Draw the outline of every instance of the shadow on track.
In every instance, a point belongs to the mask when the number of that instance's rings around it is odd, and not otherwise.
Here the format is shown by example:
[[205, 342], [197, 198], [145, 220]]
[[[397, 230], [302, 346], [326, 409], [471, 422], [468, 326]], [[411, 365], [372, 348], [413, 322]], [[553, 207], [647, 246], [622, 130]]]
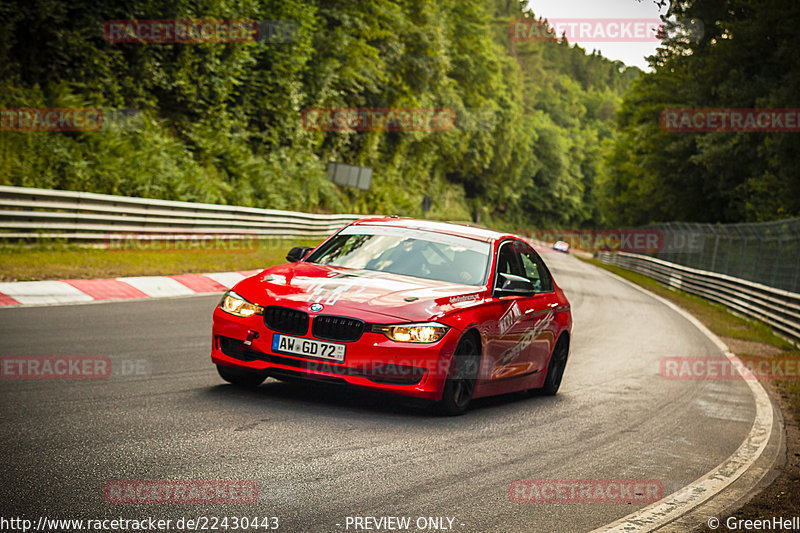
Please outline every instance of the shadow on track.
[[352, 414], [384, 416], [445, 421], [487, 415], [493, 416], [514, 413], [522, 410], [537, 409], [560, 402], [560, 397], [529, 397], [523, 393], [514, 393], [473, 400], [467, 413], [461, 417], [443, 417], [432, 412], [432, 403], [428, 401], [343, 385], [307, 381], [285, 382], [268, 379], [264, 384], [252, 389], [241, 388], [228, 384], [221, 384], [201, 390], [204, 397], [225, 402], [231, 408], [244, 404], [250, 407], [262, 405], [271, 409], [311, 412], [322, 417], [338, 417], [347, 413]]

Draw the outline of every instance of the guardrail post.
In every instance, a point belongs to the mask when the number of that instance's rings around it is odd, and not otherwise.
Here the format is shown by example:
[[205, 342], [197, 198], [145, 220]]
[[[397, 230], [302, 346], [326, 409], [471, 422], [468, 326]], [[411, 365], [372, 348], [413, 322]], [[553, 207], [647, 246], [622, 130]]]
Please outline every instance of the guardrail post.
[[709, 269], [710, 270], [715, 272], [717, 254], [720, 240], [719, 234], [717, 234], [716, 233], [714, 246], [712, 254], [711, 263]]
[[742, 240], [742, 246], [740, 255], [739, 266], [737, 277], [743, 277], [744, 266], [745, 260], [745, 252], [749, 244], [749, 237], [744, 237]]
[[728, 239], [726, 258], [725, 267], [724, 273], [730, 273], [731, 271], [730, 265], [733, 248], [733, 237], [729, 235]]
[[798, 292], [798, 279], [800, 279], [800, 239], [796, 243], [796, 257], [794, 273], [794, 277], [791, 290], [794, 292]]
[[758, 279], [757, 275], [758, 271], [758, 266], [762, 251], [764, 238], [763, 237], [759, 238], [757, 236], [758, 242], [758, 247], [757, 252], [754, 259], [753, 268], [750, 279], [754, 281]]
[[778, 247], [777, 252], [773, 266], [771, 274], [771, 280], [769, 285], [776, 286], [775, 283], [779, 262], [780, 264], [781, 248], [781, 240], [779, 237], [777, 240], [777, 245]]

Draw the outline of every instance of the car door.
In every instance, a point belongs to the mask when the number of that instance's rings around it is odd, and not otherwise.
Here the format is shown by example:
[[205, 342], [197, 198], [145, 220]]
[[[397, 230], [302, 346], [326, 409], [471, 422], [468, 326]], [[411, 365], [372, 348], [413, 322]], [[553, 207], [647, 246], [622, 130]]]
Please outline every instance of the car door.
[[[493, 297], [493, 305], [497, 307], [495, 313], [498, 318], [491, 329], [486, 351], [488, 358], [489, 380], [502, 380], [529, 375], [537, 370], [532, 365], [533, 358], [530, 353], [531, 330], [534, 323], [531, 318], [536, 310], [533, 306], [535, 300], [532, 293], [528, 295], [505, 295]], [[508, 240], [499, 245], [494, 280], [496, 290], [501, 273], [523, 277], [527, 277], [520, 253], [528, 246], [520, 240]]]
[[525, 315], [526, 338], [522, 341], [526, 346], [524, 354], [532, 372], [540, 372], [546, 369], [550, 354], [553, 348], [558, 330], [558, 323], [556, 319], [558, 303], [553, 284], [552, 276], [541, 258], [531, 246], [523, 243], [520, 247], [519, 254], [526, 278], [530, 280], [534, 287], [534, 295], [528, 299]]

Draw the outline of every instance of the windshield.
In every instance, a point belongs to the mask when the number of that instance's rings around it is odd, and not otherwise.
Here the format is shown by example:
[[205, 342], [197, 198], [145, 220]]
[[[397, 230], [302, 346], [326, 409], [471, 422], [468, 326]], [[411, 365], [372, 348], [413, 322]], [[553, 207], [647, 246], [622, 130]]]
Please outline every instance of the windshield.
[[347, 227], [322, 245], [308, 257], [305, 261], [332, 266], [394, 273], [416, 277], [469, 285], [482, 285], [485, 281], [490, 251], [489, 243], [460, 237], [413, 229], [359, 225]]

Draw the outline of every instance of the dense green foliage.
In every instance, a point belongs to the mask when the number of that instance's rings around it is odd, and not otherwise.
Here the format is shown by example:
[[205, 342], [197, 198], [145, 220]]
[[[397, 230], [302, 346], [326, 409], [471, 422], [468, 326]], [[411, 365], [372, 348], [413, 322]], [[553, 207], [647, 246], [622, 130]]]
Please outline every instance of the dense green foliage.
[[800, 37], [796, 29], [800, 16], [800, 4], [795, 0], [684, 0], [672, 3], [669, 14], [684, 20], [701, 20], [704, 30], [700, 39], [677, 37], [665, 41], [652, 61], [654, 71], [638, 79], [621, 107], [619, 115], [620, 136], [608, 161], [609, 171], [602, 178], [603, 205], [610, 222], [634, 224], [673, 220], [713, 222], [763, 221], [800, 215], [800, 137], [797, 133], [733, 132], [681, 133], [663, 131], [659, 126], [659, 113], [666, 108], [798, 108], [800, 93], [800, 63], [797, 59]]
[[[534, 17], [519, 0], [198, 0], [22, 0], [0, 5], [0, 107], [91, 107], [142, 110], [136, 121], [94, 132], [0, 132], [0, 183], [5, 184], [299, 210], [422, 215], [420, 203], [427, 192], [434, 202], [429, 216], [507, 225], [595, 225], [601, 220], [595, 183], [602, 170], [604, 141], [614, 139], [614, 112], [631, 80], [640, 72], [563, 42], [511, 43], [507, 26], [513, 19]], [[187, 19], [191, 18], [292, 20], [298, 27], [292, 43], [114, 44], [103, 39], [103, 22], [116, 19]], [[448, 131], [310, 132], [301, 126], [301, 110], [311, 107], [452, 108], [461, 116], [480, 117], [473, 125]], [[363, 193], [341, 188], [327, 181], [325, 168], [328, 160], [374, 167], [372, 190]]]

